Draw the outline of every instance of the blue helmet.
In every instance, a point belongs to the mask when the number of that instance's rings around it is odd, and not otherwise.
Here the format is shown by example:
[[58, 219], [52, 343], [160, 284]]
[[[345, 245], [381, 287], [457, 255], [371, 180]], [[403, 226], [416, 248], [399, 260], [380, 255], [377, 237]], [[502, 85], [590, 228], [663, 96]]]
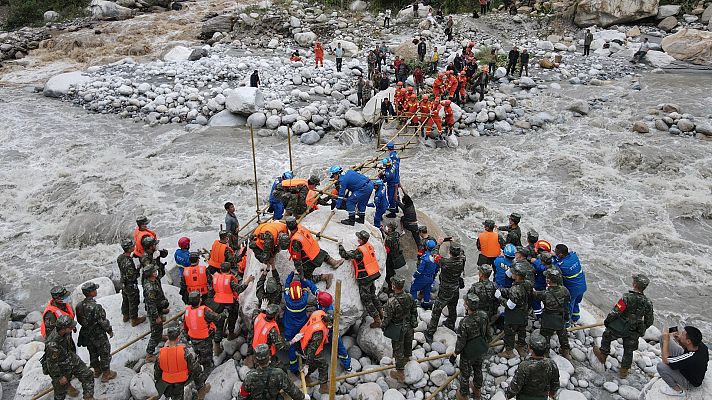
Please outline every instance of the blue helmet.
[[516, 247], [512, 244], [510, 243], [505, 246], [503, 250], [503, 254], [507, 257], [512, 258], [515, 256], [516, 251]]
[[383, 186], [384, 183], [383, 182], [381, 179], [377, 179], [373, 181], [373, 185], [376, 186]]
[[290, 170], [286, 170], [282, 175], [282, 179], [293, 179], [294, 177], [293, 172]]
[[332, 174], [337, 174], [342, 172], [343, 170], [341, 166], [336, 165], [329, 167], [329, 173]]
[[434, 240], [431, 239], [426, 241], [426, 249], [429, 250], [434, 250], [437, 246], [437, 242]]
[[386, 146], [387, 149], [392, 150], [393, 150], [395, 146], [394, 145], [392, 142], [388, 142]]
[[391, 159], [387, 157], [382, 160], [382, 164], [385, 166], [390, 166], [392, 164], [392, 160]]

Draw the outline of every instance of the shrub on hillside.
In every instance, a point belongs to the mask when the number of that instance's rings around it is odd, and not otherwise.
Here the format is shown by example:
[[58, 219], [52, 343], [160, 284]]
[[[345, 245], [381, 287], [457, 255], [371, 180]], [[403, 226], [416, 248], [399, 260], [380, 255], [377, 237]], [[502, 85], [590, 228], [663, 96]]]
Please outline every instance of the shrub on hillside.
[[8, 16], [4, 28], [8, 30], [19, 28], [25, 26], [37, 25], [43, 23], [43, 16], [46, 11], [53, 10], [59, 13], [63, 18], [79, 16], [83, 14], [85, 9], [89, 4], [91, 0], [8, 0], [9, 5]]

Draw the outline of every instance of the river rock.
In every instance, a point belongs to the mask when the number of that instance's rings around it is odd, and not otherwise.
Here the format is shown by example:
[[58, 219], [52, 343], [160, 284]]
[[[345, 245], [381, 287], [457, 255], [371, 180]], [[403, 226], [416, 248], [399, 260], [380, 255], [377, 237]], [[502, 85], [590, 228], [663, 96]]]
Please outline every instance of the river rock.
[[628, 385], [621, 385], [618, 389], [618, 394], [622, 397], [627, 400], [638, 400], [640, 395], [640, 391]]
[[192, 51], [190, 48], [183, 46], [175, 46], [170, 50], [163, 56], [163, 60], [169, 62], [187, 61], [190, 56]]
[[[41, 358], [44, 354], [44, 352], [37, 352], [24, 366], [22, 376], [16, 390], [14, 400], [30, 400], [46, 388], [51, 387], [51, 379], [46, 375], [42, 373], [42, 367], [40, 361]], [[75, 384], [78, 382], [74, 379], [75, 387], [80, 387]]]
[[420, 381], [424, 376], [424, 372], [420, 365], [417, 361], [411, 360], [405, 366], [404, 372], [405, 374], [405, 382], [408, 386], [416, 383]]
[[587, 400], [587, 397], [582, 393], [572, 390], [568, 390], [564, 389], [560, 391], [559, 391], [558, 395], [556, 399], [559, 400]]
[[[639, 398], [641, 400], [670, 400], [671, 397], [661, 393], [660, 390], [666, 383], [657, 376], [645, 385]], [[707, 376], [700, 387], [685, 388], [686, 395], [685, 400], [707, 400], [712, 399], [712, 380]], [[707, 369], [708, 371], [712, 370], [712, 361], [709, 361]]]
[[702, 122], [698, 122], [696, 125], [696, 130], [697, 132], [706, 136], [712, 136], [712, 123], [704, 121]]
[[383, 395], [383, 400], [405, 400], [405, 396], [402, 394], [397, 390], [393, 388], [389, 388]]
[[640, 133], [647, 133], [649, 132], [649, 128], [645, 122], [643, 121], [637, 121], [633, 124], [632, 129], [632, 131]]
[[300, 46], [304, 47], [308, 47], [312, 46], [314, 42], [317, 38], [317, 34], [307, 31], [309, 32], [299, 32], [294, 34], [294, 39]]
[[98, 277], [82, 283], [82, 284], [76, 286], [72, 292], [70, 297], [72, 306], [76, 308], [77, 304], [81, 301], [85, 299], [85, 297], [81, 290], [81, 287], [84, 283], [93, 282], [100, 286], [97, 290], [97, 295], [95, 298], [97, 301], [102, 298], [108, 296], [114, 295], [117, 293], [113, 283], [111, 279], [107, 277]]
[[665, 37], [662, 41], [662, 47], [664, 51], [673, 57], [678, 60], [690, 62], [694, 64], [705, 65], [712, 63], [712, 32], [698, 30], [685, 28], [672, 35]]
[[691, 121], [688, 119], [683, 119], [680, 119], [677, 123], [678, 128], [683, 132], [690, 132], [694, 130], [695, 126], [695, 124]]
[[629, 22], [657, 15], [658, 11], [659, 0], [609, 0], [605, 1], [591, 0], [580, 0], [576, 7], [574, 22], [578, 27], [585, 27], [594, 25], [607, 27], [607, 26]]
[[365, 2], [360, 0], [356, 0], [352, 2], [351, 2], [348, 8], [352, 11], [364, 11], [368, 8], [368, 4]]
[[139, 400], [146, 400], [159, 395], [155, 387], [154, 372], [154, 364], [143, 364], [139, 373], [133, 376], [130, 382], [130, 393], [133, 398]]
[[712, 3], [707, 6], [707, 7], [700, 17], [700, 22], [704, 24], [709, 23], [712, 19]]
[[8, 328], [12, 312], [12, 307], [5, 302], [0, 299], [0, 349], [2, 349], [5, 341]]
[[384, 357], [392, 357], [393, 355], [390, 340], [384, 336], [382, 331], [380, 328], [374, 329], [369, 326], [371, 319], [367, 319], [359, 328], [357, 338], [358, 345], [363, 352], [375, 359], [380, 359]]
[[675, 59], [671, 56], [664, 52], [651, 50], [646, 53], [645, 60], [652, 66], [656, 68], [664, 68], [669, 66]]
[[554, 45], [549, 41], [537, 41], [537, 45], [536, 45], [538, 49], [543, 50], [549, 51], [554, 50]]
[[357, 127], [362, 127], [367, 124], [361, 111], [354, 109], [350, 109], [344, 114], [344, 119], [350, 124]]
[[668, 32], [672, 31], [672, 29], [676, 27], [678, 23], [678, 21], [675, 16], [670, 16], [665, 18], [656, 26], [660, 29], [666, 32]]
[[228, 110], [222, 110], [210, 118], [208, 125], [212, 127], [236, 127], [245, 126], [247, 122], [247, 118], [242, 115], [234, 114]]
[[313, 131], [308, 131], [300, 136], [300, 142], [304, 144], [311, 145], [316, 144], [321, 138], [321, 137], [317, 132]]
[[230, 112], [247, 116], [264, 108], [264, 98], [262, 93], [258, 88], [250, 87], [240, 87], [233, 90], [227, 98], [225, 104], [226, 107]]
[[206, 396], [204, 400], [222, 400], [232, 398], [232, 391], [235, 381], [239, 380], [234, 359], [230, 359], [218, 366], [213, 370], [205, 382], [211, 385], [211, 389]]
[[445, 383], [445, 382], [448, 378], [447, 374], [442, 370], [439, 369], [434, 371], [430, 374], [430, 379], [433, 383], [435, 385], [439, 387], [440, 386]]
[[364, 399], [383, 400], [383, 392], [381, 388], [377, 383], [373, 382], [369, 382], [365, 383], [362, 383], [356, 386], [349, 394], [352, 399]]
[[192, 50], [188, 57], [188, 61], [196, 61], [200, 59], [208, 56], [208, 51], [204, 48], [198, 48]]
[[46, 11], [43, 15], [43, 18], [45, 22], [53, 22], [59, 19], [60, 15], [56, 11], [48, 10], [50, 11]]
[[200, 39], [208, 39], [213, 37], [216, 32], [228, 32], [232, 31], [233, 26], [234, 22], [234, 18], [230, 15], [220, 15], [213, 17], [204, 22], [201, 28]]
[[350, 41], [339, 39], [333, 39], [329, 45], [332, 50], [336, 49], [338, 43], [341, 43], [341, 46], [344, 50], [344, 57], [355, 57], [359, 52], [359, 46], [354, 43]]
[[682, 7], [679, 5], [660, 5], [658, 11], [657, 15], [657, 19], [664, 19], [668, 17], [677, 15]]
[[28, 361], [38, 352], [43, 352], [45, 348], [44, 342], [33, 341], [25, 344], [20, 347], [20, 359]]
[[93, 19], [104, 20], [122, 20], [132, 18], [134, 14], [134, 10], [126, 7], [123, 7], [113, 2], [104, 0], [92, 0], [89, 7], [89, 12], [90, 10]]
[[43, 95], [49, 97], [61, 97], [67, 95], [71, 86], [74, 86], [90, 82], [92, 80], [87, 76], [83, 75], [83, 73], [79, 71], [72, 72], [69, 72], [56, 75], [49, 79], [45, 85], [43, 91]]
[[264, 113], [260, 112], [257, 112], [252, 114], [248, 117], [246, 122], [246, 126], [256, 128], [262, 128], [265, 124], [267, 119]]
[[521, 77], [519, 81], [519, 87], [526, 89], [528, 89], [536, 87], [536, 83], [535, 82], [532, 78], [526, 77]]
[[590, 107], [588, 103], [588, 102], [581, 100], [576, 100], [568, 106], [567, 109], [571, 111], [576, 112], [582, 115], [587, 115], [590, 111]]
[[603, 388], [610, 393], [615, 393], [618, 389], [619, 388], [618, 384], [612, 381], [608, 381], [603, 384]]

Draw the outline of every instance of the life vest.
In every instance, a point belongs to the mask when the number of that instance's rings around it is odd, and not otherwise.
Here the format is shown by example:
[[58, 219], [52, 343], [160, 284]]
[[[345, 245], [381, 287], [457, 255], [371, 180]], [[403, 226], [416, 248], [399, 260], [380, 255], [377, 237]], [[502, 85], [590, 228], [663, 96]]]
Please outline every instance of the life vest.
[[245, 268], [246, 270], [247, 257], [246, 255], [242, 257], [242, 258], [238, 264], [238, 271], [240, 274], [244, 274]]
[[362, 253], [363, 257], [361, 261], [352, 260], [355, 275], [357, 279], [362, 272], [366, 272], [367, 276], [372, 276], [380, 272], [380, 268], [378, 264], [373, 246], [369, 243], [362, 244], [356, 248]]
[[213, 275], [214, 302], [221, 304], [232, 304], [237, 301], [239, 296], [235, 293], [233, 291], [231, 287], [231, 282], [237, 278], [229, 273], [224, 273], [220, 272]]
[[211, 248], [210, 255], [208, 262], [209, 266], [210, 266], [219, 270], [221, 268], [221, 264], [226, 261], [225, 258], [225, 251], [227, 250], [234, 254], [234, 251], [229, 247], [227, 243], [223, 243], [218, 240], [215, 240]]
[[51, 299], [47, 305], [42, 315], [41, 324], [41, 333], [43, 337], [47, 337], [45, 322], [45, 315], [49, 312], [53, 312], [57, 319], [63, 315], [67, 315], [73, 319], [75, 318], [75, 314], [70, 304], [65, 304], [68, 311], [66, 312], [55, 305]]
[[188, 380], [189, 372], [187, 363], [185, 359], [185, 346], [179, 345], [180, 346], [162, 347], [159, 352], [159, 365], [162, 371], [162, 375], [161, 379], [165, 382], [171, 384], [178, 383], [182, 383]]
[[315, 190], [310, 189], [307, 195], [306, 200], [306, 204], [308, 208], [308, 210], [317, 210], [318, 208], [318, 202], [320, 194], [320, 193]]
[[205, 266], [197, 265], [199, 266], [195, 266], [185, 267], [183, 271], [183, 275], [184, 279], [187, 289], [188, 293], [196, 291], [200, 292], [201, 295], [204, 295], [208, 293], [208, 286], [207, 275]]
[[133, 254], [137, 257], [141, 256], [145, 253], [142, 243], [142, 239], [146, 236], [150, 236], [154, 238], [158, 238], [157, 237], [156, 233], [152, 231], [147, 229], [142, 231], [137, 227], [134, 232], [134, 240], [135, 248]]
[[428, 101], [424, 101], [419, 104], [419, 106], [420, 110], [419, 110], [422, 115], [422, 117], [426, 118], [430, 116], [431, 109], [430, 106], [430, 102]]
[[292, 243], [295, 241], [301, 242], [302, 250], [308, 260], [312, 260], [315, 259], [321, 250], [317, 242], [311, 233], [307, 229], [300, 225], [292, 236], [290, 242], [289, 249], [290, 255], [290, 259], [297, 260], [302, 260], [302, 254], [294, 252], [292, 249]]
[[307, 325], [322, 321], [322, 317], [326, 314], [324, 310], [318, 309], [320, 310], [315, 310], [310, 316], [307, 322]]
[[295, 178], [293, 179], [283, 179], [281, 183], [282, 188], [283, 187], [290, 187], [307, 186], [308, 182], [306, 179], [299, 179]]
[[480, 249], [480, 253], [486, 257], [495, 257], [499, 256], [501, 252], [501, 248], [499, 242], [499, 237], [497, 233], [493, 232], [486, 231], [480, 233], [479, 237]]
[[188, 337], [195, 339], [205, 339], [209, 337], [211, 330], [215, 330], [215, 326], [214, 323], [208, 323], [205, 319], [205, 310], [210, 308], [204, 305], [196, 308], [189, 306], [185, 308], [185, 323], [188, 329]]
[[328, 329], [324, 323], [320, 320], [310, 323], [308, 323], [299, 331], [304, 335], [300, 342], [303, 351], [306, 349], [314, 333], [318, 332], [322, 332], [322, 338], [320, 343], [314, 355], [319, 355], [323, 349], [324, 344], [328, 336]]
[[278, 241], [278, 235], [281, 233], [289, 233], [286, 225], [280, 222], [270, 222], [259, 225], [254, 231], [254, 234], [256, 238], [255, 245], [262, 250], [264, 250], [264, 240], [262, 237], [262, 233], [271, 233], [273, 240], [273, 245], [277, 247]]
[[[266, 321], [266, 313], [260, 313], [256, 318], [254, 324], [254, 334], [252, 344], [253, 349], [256, 349], [257, 346], [261, 344], [268, 344], [268, 336], [269, 332], [273, 329], [277, 330], [278, 334], [281, 334], [276, 320], [270, 321]], [[273, 357], [276, 353], [276, 347], [274, 344], [270, 344], [270, 350]]]

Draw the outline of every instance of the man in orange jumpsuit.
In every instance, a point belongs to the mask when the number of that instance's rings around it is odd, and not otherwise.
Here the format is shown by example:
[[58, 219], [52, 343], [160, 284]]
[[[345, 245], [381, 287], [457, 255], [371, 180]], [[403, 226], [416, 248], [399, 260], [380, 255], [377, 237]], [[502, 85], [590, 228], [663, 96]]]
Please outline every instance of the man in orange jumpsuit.
[[432, 126], [431, 109], [431, 104], [429, 100], [429, 97], [426, 93], [422, 98], [419, 104], [419, 111], [420, 115], [419, 122], [423, 124], [421, 127], [421, 136], [425, 135], [426, 124]]
[[417, 100], [417, 94], [413, 93], [409, 95], [409, 100], [406, 105], [406, 112], [407, 120], [409, 124], [417, 125], [418, 121], [417, 112], [419, 108], [419, 103]]
[[430, 137], [430, 135], [433, 123], [435, 124], [439, 135], [443, 134], [442, 133], [442, 120], [439, 114], [440, 113], [441, 105], [440, 99], [436, 96], [431, 105], [431, 116], [432, 116], [431, 120], [428, 124], [426, 131], [426, 135]]
[[446, 100], [442, 102], [443, 108], [445, 115], [446, 131], [448, 136], [453, 134], [453, 129], [455, 121], [454, 113], [451, 107], [451, 100]]
[[464, 105], [467, 101], [466, 92], [466, 88], [468, 81], [465, 70], [461, 71], [458, 78], [459, 86], [459, 94], [458, 98], [459, 102], [460, 105]]
[[402, 104], [404, 100], [403, 99], [405, 91], [405, 89], [403, 89], [403, 84], [402, 82], [398, 82], [396, 88], [393, 100], [394, 105], [394, 109], [396, 113], [396, 115], [400, 115]]
[[457, 88], [458, 81], [451, 70], [448, 70], [447, 73], [446, 87], [448, 92], [448, 99], [453, 99]]
[[439, 98], [442, 90], [443, 80], [444, 75], [443, 73], [439, 73], [433, 84], [433, 95], [435, 98]]
[[319, 41], [316, 41], [314, 45], [314, 51], [315, 55], [316, 67], [320, 67], [319, 66], [320, 63], [323, 68], [323, 66], [324, 51], [322, 45]]

